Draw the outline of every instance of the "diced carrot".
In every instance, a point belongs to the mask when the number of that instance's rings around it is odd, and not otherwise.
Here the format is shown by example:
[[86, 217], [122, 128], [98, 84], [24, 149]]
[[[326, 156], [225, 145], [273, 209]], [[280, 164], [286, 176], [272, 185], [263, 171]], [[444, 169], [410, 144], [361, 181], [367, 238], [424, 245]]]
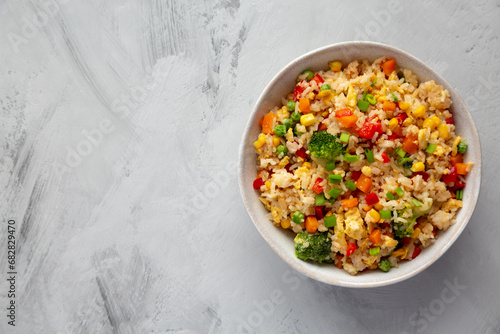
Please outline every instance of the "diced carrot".
[[354, 207], [358, 205], [358, 199], [356, 198], [348, 198], [350, 199], [345, 199], [341, 200], [341, 203], [342, 207], [346, 208], [350, 208]]
[[343, 257], [341, 254], [336, 254], [336, 259], [337, 261], [335, 265], [337, 268], [342, 269], [343, 267], [342, 261]]
[[300, 98], [299, 101], [299, 108], [302, 113], [309, 113], [310, 111], [310, 102], [308, 98]]
[[406, 152], [411, 155], [415, 153], [417, 151], [418, 147], [417, 136], [412, 134], [405, 137], [402, 143], [402, 149]]
[[351, 116], [346, 116], [338, 118], [338, 121], [347, 128], [349, 128], [353, 127], [356, 123], [358, 119], [358, 116], [354, 115], [349, 115]]
[[456, 163], [455, 165], [457, 172], [457, 174], [462, 175], [466, 175], [467, 173], [467, 171], [468, 165], [464, 163]]
[[390, 75], [395, 69], [396, 61], [395, 59], [390, 59], [386, 61], [381, 65], [382, 69], [386, 75]]
[[382, 240], [381, 235], [381, 231], [378, 229], [373, 229], [369, 236], [369, 240], [375, 245], [380, 245]]
[[328, 129], [328, 126], [326, 124], [322, 122], [323, 123], [320, 123], [318, 127], [318, 131], [323, 131]]
[[383, 110], [386, 111], [395, 111], [396, 109], [396, 103], [393, 102], [388, 100], [385, 100], [383, 104]]
[[372, 185], [372, 179], [363, 174], [362, 173], [356, 182], [356, 185], [358, 189], [365, 193], [368, 193]]
[[463, 155], [461, 154], [456, 154], [456, 156], [454, 156], [450, 157], [450, 162], [452, 165], [456, 165], [458, 163], [463, 163]]
[[319, 225], [318, 220], [313, 216], [308, 216], [305, 221], [305, 226], [306, 230], [310, 233], [316, 233], [317, 230]]
[[276, 117], [274, 113], [270, 112], [264, 116], [262, 123], [262, 132], [266, 134], [274, 133], [273, 132], [273, 124]]
[[352, 115], [352, 111], [348, 108], [344, 109], [340, 109], [335, 111], [335, 116], [340, 118], [341, 117], [348, 116]]

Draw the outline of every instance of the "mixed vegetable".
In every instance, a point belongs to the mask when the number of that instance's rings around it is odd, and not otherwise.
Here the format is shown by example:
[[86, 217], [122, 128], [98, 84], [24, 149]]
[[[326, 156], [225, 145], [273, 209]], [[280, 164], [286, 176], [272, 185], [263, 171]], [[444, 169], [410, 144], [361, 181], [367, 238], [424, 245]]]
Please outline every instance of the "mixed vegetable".
[[[386, 192], [373, 173], [378, 176], [382, 167], [386, 166], [398, 173], [396, 167], [413, 182], [442, 181], [450, 193], [446, 206], [453, 199], [455, 207], [461, 207], [465, 177], [472, 165], [463, 162], [468, 145], [459, 137], [453, 138], [449, 132], [455, 130], [453, 117], [440, 118], [423, 103], [412, 105], [400, 90], [388, 91], [386, 80], [399, 80], [400, 84], [410, 85], [402, 71], [397, 72], [395, 59], [387, 59], [380, 64], [380, 74], [370, 80], [369, 85], [361, 92], [349, 84], [345, 90], [332, 88], [331, 79], [326, 81], [320, 74], [307, 70], [300, 74], [298, 82], [283, 107], [264, 116], [261, 123], [262, 131], [254, 145], [260, 158], [269, 156], [279, 158], [279, 165], [294, 177], [315, 168], [325, 173], [323, 177], [317, 176], [309, 188], [314, 192], [314, 212], [292, 211], [283, 219], [282, 209], [269, 203], [265, 198], [261, 199], [271, 212], [273, 218], [282, 228], [296, 230], [295, 253], [299, 259], [325, 263], [332, 263], [341, 268], [349, 265], [350, 257], [363, 251], [374, 259], [368, 268], [389, 271], [395, 259], [410, 260], [418, 256], [426, 241], [421, 237], [423, 233], [436, 237], [436, 227], [421, 218], [428, 215], [436, 202], [430, 197], [409, 197], [402, 184]], [[254, 189], [266, 192], [281, 185], [273, 177], [273, 168], [262, 168], [253, 183]], [[449, 158], [449, 167], [439, 173], [432, 162], [444, 156]], [[298, 180], [281, 187], [293, 189], [299, 194], [305, 192]], [[337, 97], [347, 100], [348, 108], [335, 108], [333, 101]], [[396, 142], [395, 148], [377, 148], [382, 139]], [[342, 62], [336, 61], [329, 63], [331, 72], [342, 72]], [[345, 244], [337, 245], [335, 241], [340, 232], [345, 234]], [[369, 116], [371, 111], [381, 109], [386, 118], [377, 115]], [[450, 152], [440, 143], [453, 140]], [[404, 209], [391, 209], [391, 203], [402, 204]], [[330, 131], [333, 123], [341, 132]], [[409, 126], [417, 126], [417, 131], [407, 131]], [[318, 110], [318, 102], [329, 107]]]

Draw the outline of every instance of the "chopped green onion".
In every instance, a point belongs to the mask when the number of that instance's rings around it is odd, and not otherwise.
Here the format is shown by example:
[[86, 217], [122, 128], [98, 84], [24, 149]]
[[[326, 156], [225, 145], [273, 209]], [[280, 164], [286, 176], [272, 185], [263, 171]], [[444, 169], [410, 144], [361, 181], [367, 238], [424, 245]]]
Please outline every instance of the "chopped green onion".
[[355, 183], [351, 182], [353, 181], [347, 180], [345, 184], [347, 188], [351, 190], [352, 191], [353, 191], [357, 188], [356, 187]]
[[339, 139], [341, 142], [348, 143], [349, 139], [351, 135], [348, 133], [344, 133], [344, 132], [340, 135]]
[[376, 98], [371, 94], [367, 94], [366, 99], [370, 104], [375, 105], [377, 102]]
[[331, 90], [331, 86], [328, 84], [324, 84], [320, 87], [320, 91], [329, 90]]
[[395, 198], [395, 196], [389, 191], [388, 193], [387, 191], [386, 197], [390, 200], [394, 200]]
[[[412, 159], [409, 157], [405, 158], [402, 158], [398, 159], [398, 165], [402, 165], [402, 166], [407, 164], [408, 162], [412, 162]], [[410, 168], [412, 164], [411, 163], [409, 168]], [[405, 167], [407, 167], [406, 165]]]
[[295, 111], [296, 104], [297, 103], [292, 100], [289, 100], [287, 103], [287, 110], [290, 111]]
[[457, 146], [457, 153], [462, 154], [464, 154], [467, 150], [467, 144], [465, 142], [461, 141]]
[[406, 154], [406, 152], [400, 147], [399, 146], [396, 150], [396, 154], [402, 158], [404, 158]]
[[328, 193], [328, 194], [332, 199], [336, 199], [342, 192], [342, 190], [337, 188], [332, 188]]
[[399, 197], [403, 196], [404, 192], [401, 187], [397, 187], [399, 188], [395, 188], [397, 189], [395, 190], [397, 194]]
[[306, 70], [301, 73], [303, 74], [307, 74], [307, 75], [306, 79], [309, 80], [310, 80], [314, 77], [314, 73], [313, 72], [309, 70]]
[[342, 181], [342, 177], [341, 175], [331, 174], [329, 175], [328, 176], [329, 182], [332, 183], [340, 183]]
[[395, 94], [393, 93], [391, 93], [391, 95], [393, 99], [394, 102], [397, 102], [398, 100]]
[[303, 115], [299, 112], [294, 111], [291, 115], [291, 117], [294, 122], [298, 122], [300, 121], [300, 117]]
[[365, 153], [367, 161], [370, 163], [374, 163], [375, 161], [373, 153], [370, 149], [365, 149]]
[[380, 247], [374, 247], [369, 249], [369, 254], [372, 256], [378, 256], [380, 253]]
[[356, 155], [352, 155], [347, 153], [344, 155], [344, 159], [348, 161], [349, 162], [355, 162], [360, 160], [360, 157]]
[[363, 92], [362, 96], [362, 100], [365, 100], [366, 102], [367, 93], [365, 92]]
[[373, 87], [376, 83], [378, 79], [379, 78], [376, 78], [372, 81], [371, 86]]
[[426, 148], [425, 152], [431, 154], [434, 152], [437, 147], [437, 145], [433, 144], [428, 144], [427, 148]]
[[297, 224], [300, 224], [304, 222], [305, 221], [305, 217], [304, 213], [300, 212], [301, 211], [297, 211], [293, 213], [291, 217], [293, 222]]
[[316, 195], [315, 198], [315, 205], [317, 206], [321, 206], [325, 204], [325, 198], [323, 193]]
[[458, 200], [462, 200], [463, 198], [463, 190], [457, 190], [456, 193], [456, 199]]
[[390, 219], [392, 218], [392, 214], [391, 210], [380, 210], [379, 213], [381, 218], [384, 219]]
[[378, 266], [382, 271], [387, 272], [390, 270], [391, 266], [391, 265], [388, 259], [384, 259], [382, 260], [381, 260]]
[[327, 162], [325, 167], [327, 171], [331, 171], [335, 169], [335, 162], [331, 161], [329, 162]]
[[335, 214], [330, 216], [325, 216], [324, 219], [324, 223], [325, 227], [333, 227], [337, 225], [336, 218]]
[[412, 199], [413, 204], [417, 207], [422, 207], [422, 203], [416, 200], [417, 199]]
[[357, 105], [360, 110], [363, 111], [367, 111], [368, 108], [370, 104], [369, 103], [369, 102], [362, 100], [358, 100], [358, 101]]

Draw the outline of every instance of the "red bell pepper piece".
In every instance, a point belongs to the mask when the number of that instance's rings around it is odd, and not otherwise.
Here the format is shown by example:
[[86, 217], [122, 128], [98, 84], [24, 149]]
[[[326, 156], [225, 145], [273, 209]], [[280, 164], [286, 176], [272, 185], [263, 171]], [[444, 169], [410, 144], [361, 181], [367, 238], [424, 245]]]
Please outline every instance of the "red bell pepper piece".
[[312, 81], [316, 81], [317, 85], [320, 86], [323, 82], [324, 84], [324, 79], [318, 74], [317, 74], [310, 80]]
[[326, 124], [322, 122], [323, 123], [320, 123], [318, 127], [318, 131], [323, 131], [328, 129], [328, 126]]
[[466, 182], [464, 182], [457, 178], [457, 179], [453, 188], [453, 190], [458, 190], [462, 189], [466, 186]]
[[379, 198], [377, 194], [372, 192], [366, 195], [365, 200], [368, 206], [369, 205], [373, 205], [379, 202]]
[[358, 180], [362, 172], [360, 171], [352, 171], [351, 173], [351, 177], [356, 181]]
[[319, 220], [324, 218], [323, 211], [323, 207], [325, 206], [316, 206], [315, 209], [316, 218]]
[[346, 109], [342, 109], [338, 110], [335, 111], [335, 115], [338, 119], [339, 118], [347, 116], [351, 116], [353, 114], [351, 110], [347, 108]]
[[401, 125], [408, 116], [406, 112], [402, 112], [404, 113], [399, 114], [393, 117], [396, 118], [398, 121], [399, 125]]
[[374, 123], [369, 122], [365, 122], [362, 127], [359, 131], [358, 134], [363, 138], [368, 139], [372, 139], [376, 132], [381, 133], [382, 133], [382, 126], [380, 122]]
[[415, 172], [412, 176], [412, 178], [418, 175], [421, 175], [423, 180], [426, 181], [427, 181], [430, 176], [428, 173], [421, 171], [423, 172]]
[[352, 255], [355, 250], [357, 249], [357, 245], [355, 243], [351, 242], [347, 247], [346, 252], [346, 256], [348, 256]]
[[421, 252], [421, 251], [420, 247], [416, 246], [415, 247], [412, 255], [412, 259], [415, 259]]
[[296, 155], [305, 160], [306, 159], [307, 159], [306, 149], [303, 147], [302, 147], [296, 151]]
[[305, 89], [305, 87], [301, 86], [300, 85], [305, 81], [301, 81], [300, 83], [295, 86], [293, 93], [293, 99], [296, 103], [299, 99], [299, 96], [302, 94]]
[[293, 171], [291, 170], [292, 164], [290, 163], [286, 165], [285, 168], [287, 172], [293, 174]]
[[450, 117], [445, 120], [446, 124], [454, 124], [454, 119], [452, 115], [451, 117]]
[[261, 186], [265, 184], [265, 183], [262, 179], [262, 178], [258, 177], [260, 178], [255, 179], [253, 183], [253, 188], [256, 189], [260, 189]]
[[323, 191], [323, 186], [320, 185], [320, 183], [324, 180], [321, 178], [317, 178], [312, 188], [312, 190], [316, 192], [317, 194], [321, 194]]
[[455, 166], [453, 166], [448, 174], [442, 176], [442, 178], [443, 182], [448, 183], [456, 182], [457, 178], [457, 170]]
[[403, 237], [402, 239], [401, 237], [401, 243], [402, 241], [403, 245], [409, 245], [407, 244], [411, 243], [411, 238], [407, 237]]
[[381, 154], [384, 164], [385, 163], [389, 163], [390, 161], [390, 159], [385, 151]]

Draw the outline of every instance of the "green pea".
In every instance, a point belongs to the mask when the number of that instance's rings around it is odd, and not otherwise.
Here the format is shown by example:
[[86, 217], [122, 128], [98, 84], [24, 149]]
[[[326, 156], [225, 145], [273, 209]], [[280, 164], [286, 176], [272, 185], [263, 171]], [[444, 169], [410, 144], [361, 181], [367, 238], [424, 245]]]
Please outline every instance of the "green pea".
[[291, 119], [295, 122], [299, 122], [300, 121], [300, 117], [303, 115], [299, 112], [294, 111], [291, 115]]
[[323, 84], [320, 89], [320, 91], [329, 90], [331, 90], [331, 86], [328, 84]]
[[390, 270], [391, 266], [391, 265], [389, 261], [390, 260], [385, 259], [381, 260], [378, 266], [382, 271], [387, 272]]
[[292, 221], [297, 224], [300, 224], [304, 222], [305, 220], [305, 216], [302, 212], [298, 211], [297, 211], [292, 214]]
[[467, 150], [467, 144], [465, 142], [461, 141], [457, 146], [457, 153], [462, 154], [464, 154]]
[[280, 125], [276, 125], [274, 129], [274, 134], [279, 137], [283, 137], [286, 133], [287, 130], [285, 125], [279, 124]]
[[301, 73], [303, 74], [307, 74], [307, 75], [306, 79], [309, 80], [310, 80], [314, 77], [314, 73], [313, 72], [309, 70], [306, 70]]
[[283, 125], [286, 127], [286, 131], [288, 131], [288, 129], [292, 128], [294, 124], [294, 121], [292, 119], [288, 118], [283, 121]]
[[290, 111], [295, 111], [296, 104], [297, 103], [292, 100], [289, 100], [287, 104], [287, 110]]
[[284, 145], [279, 145], [276, 149], [276, 156], [281, 159], [282, 158], [283, 158], [288, 154], [288, 150], [286, 146]]

